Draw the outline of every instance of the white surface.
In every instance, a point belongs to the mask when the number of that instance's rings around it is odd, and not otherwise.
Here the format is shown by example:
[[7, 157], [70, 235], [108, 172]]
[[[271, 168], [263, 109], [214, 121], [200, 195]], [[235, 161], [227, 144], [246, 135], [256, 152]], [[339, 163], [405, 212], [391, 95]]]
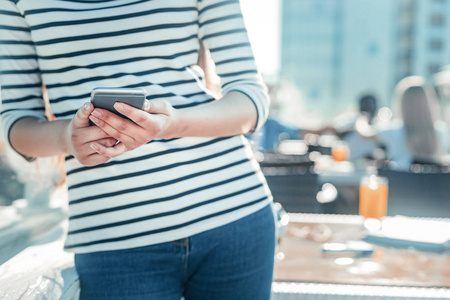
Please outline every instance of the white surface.
[[[20, 299], [24, 300], [31, 299], [77, 299], [79, 290], [79, 281], [74, 267], [73, 254], [63, 251], [63, 234], [55, 232], [55, 236], [59, 236], [58, 240], [29, 247], [2, 265], [0, 267], [0, 299], [5, 300], [11, 300]], [[63, 229], [62, 226], [59, 230]]]

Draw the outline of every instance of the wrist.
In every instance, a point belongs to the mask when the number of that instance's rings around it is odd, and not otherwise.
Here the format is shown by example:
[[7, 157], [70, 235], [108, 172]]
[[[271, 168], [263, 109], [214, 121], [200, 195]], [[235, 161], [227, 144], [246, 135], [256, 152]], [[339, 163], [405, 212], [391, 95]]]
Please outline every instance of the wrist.
[[71, 139], [72, 135], [71, 124], [70, 120], [63, 120], [61, 126], [62, 128], [58, 144], [62, 153], [67, 154], [73, 155], [73, 151], [71, 151], [72, 147], [71, 146], [72, 144]]
[[156, 138], [165, 139], [170, 139], [184, 137], [185, 128], [187, 123], [185, 120], [185, 114], [183, 109], [173, 109], [165, 122], [166, 126], [162, 126], [160, 133]]

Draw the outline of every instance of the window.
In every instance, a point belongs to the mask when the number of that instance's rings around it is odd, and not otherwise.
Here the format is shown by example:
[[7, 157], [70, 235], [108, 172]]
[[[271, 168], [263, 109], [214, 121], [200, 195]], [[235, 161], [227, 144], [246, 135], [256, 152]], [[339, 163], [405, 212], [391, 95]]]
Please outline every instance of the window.
[[430, 21], [433, 26], [443, 26], [445, 23], [445, 19], [444, 15], [438, 14], [433, 14]]
[[443, 46], [443, 44], [442, 40], [438, 39], [431, 39], [429, 45], [430, 49], [433, 50], [442, 50]]
[[436, 73], [440, 71], [440, 64], [434, 63], [430, 63], [428, 67], [429, 74], [431, 75]]

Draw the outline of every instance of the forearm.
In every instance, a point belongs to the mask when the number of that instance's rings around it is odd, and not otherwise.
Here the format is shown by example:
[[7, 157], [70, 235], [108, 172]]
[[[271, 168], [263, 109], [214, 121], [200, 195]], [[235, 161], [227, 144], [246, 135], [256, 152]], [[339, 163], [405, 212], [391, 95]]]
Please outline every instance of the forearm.
[[230, 92], [219, 100], [207, 104], [179, 110], [176, 127], [176, 135], [180, 137], [199, 136], [210, 137], [229, 136], [248, 133], [255, 129], [257, 118], [257, 113], [254, 103], [245, 94], [238, 92]]
[[12, 146], [14, 149], [23, 155], [33, 157], [45, 157], [63, 154], [67, 154], [67, 144], [65, 139], [67, 135], [67, 127], [71, 120], [61, 120], [50, 122], [35, 118], [23, 118], [16, 122], [11, 129], [9, 138]]

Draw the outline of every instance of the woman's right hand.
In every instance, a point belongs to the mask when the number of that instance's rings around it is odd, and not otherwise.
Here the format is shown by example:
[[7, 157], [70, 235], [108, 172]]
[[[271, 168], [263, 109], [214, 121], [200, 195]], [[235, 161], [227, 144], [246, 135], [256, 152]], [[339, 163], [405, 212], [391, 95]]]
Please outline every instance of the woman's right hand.
[[95, 166], [106, 162], [111, 158], [100, 154], [90, 146], [93, 141], [97, 142], [107, 147], [111, 147], [116, 144], [117, 140], [111, 137], [98, 126], [90, 126], [89, 117], [94, 108], [92, 104], [88, 102], [81, 107], [68, 125], [64, 142], [68, 153], [72, 154], [83, 166]]

